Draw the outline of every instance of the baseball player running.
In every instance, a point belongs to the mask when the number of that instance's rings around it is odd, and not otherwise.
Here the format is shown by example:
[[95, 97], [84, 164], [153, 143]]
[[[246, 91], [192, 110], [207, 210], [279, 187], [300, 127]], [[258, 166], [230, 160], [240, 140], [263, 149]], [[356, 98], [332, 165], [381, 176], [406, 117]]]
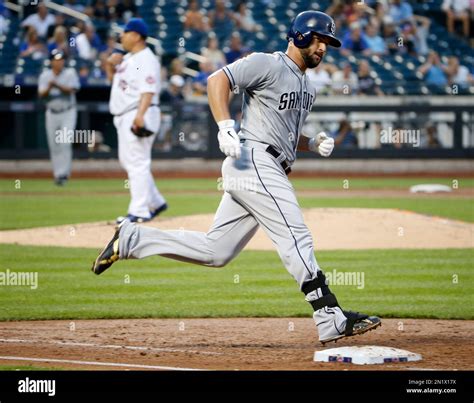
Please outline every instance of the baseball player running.
[[[322, 132], [312, 138], [301, 136], [302, 127], [315, 99], [315, 91], [305, 73], [306, 69], [315, 67], [321, 63], [328, 46], [340, 47], [341, 43], [335, 36], [335, 25], [332, 18], [322, 12], [306, 11], [295, 17], [288, 34], [288, 46], [286, 52], [277, 52], [272, 54], [256, 53], [235, 62], [214, 73], [208, 80], [208, 98], [213, 115], [219, 126], [218, 138], [221, 151], [227, 156], [222, 167], [224, 193], [212, 226], [207, 233], [188, 231], [166, 231], [138, 226], [126, 220], [118, 227], [112, 239], [97, 258], [91, 270], [98, 275], [120, 259], [143, 258], [155, 255], [212, 267], [223, 267], [238, 254], [261, 226], [274, 243], [284, 265], [295, 280], [314, 310], [313, 316], [322, 343], [366, 332], [380, 325], [381, 321], [376, 317], [343, 310], [328, 286], [314, 255], [312, 236], [306, 226], [292, 186], [287, 176], [295, 159], [297, 150], [311, 150], [325, 157], [331, 154], [335, 143]], [[235, 132], [228, 108], [230, 90], [244, 92], [242, 124], [240, 134]]]
[[[160, 65], [155, 55], [147, 46], [145, 41], [148, 34], [148, 28], [142, 19], [132, 17], [127, 24], [121, 37], [121, 44], [126, 52], [125, 56], [119, 53], [113, 53], [108, 60], [107, 73], [109, 80], [113, 80], [109, 105], [110, 111], [114, 116], [114, 122], [118, 135], [118, 144], [119, 160], [123, 168], [127, 171], [131, 196], [131, 200], [126, 218], [131, 222], [144, 222], [149, 221], [167, 208], [166, 201], [157, 188], [151, 172], [151, 149], [160, 125], [160, 110], [158, 104], [158, 98], [160, 90]], [[119, 217], [116, 222], [120, 223], [125, 217]]]
[[63, 186], [69, 178], [71, 173], [72, 157], [72, 142], [68, 140], [68, 134], [75, 130], [77, 117], [76, 101], [75, 92], [79, 90], [80, 84], [78, 76], [74, 68], [65, 68], [65, 54], [58, 49], [54, 49], [50, 55], [51, 68], [43, 70], [38, 80], [38, 93], [40, 98], [45, 98], [47, 103], [45, 122], [48, 146], [53, 167], [53, 172], [55, 184], [59, 186]]

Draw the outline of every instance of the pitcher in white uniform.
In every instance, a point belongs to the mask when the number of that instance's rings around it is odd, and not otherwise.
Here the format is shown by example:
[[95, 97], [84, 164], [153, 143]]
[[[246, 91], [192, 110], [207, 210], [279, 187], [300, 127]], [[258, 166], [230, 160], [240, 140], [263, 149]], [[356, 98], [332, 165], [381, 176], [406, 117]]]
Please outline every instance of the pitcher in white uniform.
[[160, 110], [158, 102], [160, 89], [160, 65], [157, 58], [147, 46], [145, 41], [148, 34], [148, 28], [142, 19], [132, 18], [127, 24], [121, 37], [121, 42], [126, 54], [114, 53], [109, 57], [107, 67], [107, 76], [112, 82], [112, 87], [109, 105], [110, 111], [114, 117], [114, 122], [118, 135], [118, 145], [119, 161], [128, 174], [129, 186], [131, 198], [126, 217], [117, 218], [118, 224], [126, 218], [132, 222], [145, 222], [152, 219], [162, 212], [167, 209], [166, 201], [157, 188], [151, 170], [151, 149], [160, 126]]
[[[306, 75], [306, 70], [320, 64], [329, 46], [340, 47], [341, 43], [335, 36], [335, 25], [332, 18], [322, 12], [308, 11], [297, 15], [288, 33], [288, 46], [286, 52], [256, 53], [224, 67], [208, 79], [208, 94], [211, 111], [219, 127], [218, 139], [221, 151], [227, 156], [222, 166], [224, 193], [212, 225], [208, 232], [163, 230], [136, 225], [126, 220], [120, 225], [112, 239], [97, 258], [91, 270], [98, 275], [120, 259], [143, 258], [154, 255], [212, 267], [222, 267], [238, 255], [260, 226], [274, 244], [284, 265], [314, 310], [313, 317], [319, 333], [319, 340], [323, 343], [367, 332], [381, 325], [378, 317], [343, 310], [329, 287], [314, 254], [313, 239], [306, 225], [292, 185], [288, 178], [297, 150], [316, 152], [327, 158], [334, 149], [334, 141], [322, 132], [310, 138], [301, 135], [304, 122], [312, 107], [316, 94]], [[231, 91], [244, 91], [241, 131], [238, 135], [235, 131], [235, 122], [230, 119], [229, 98]]]

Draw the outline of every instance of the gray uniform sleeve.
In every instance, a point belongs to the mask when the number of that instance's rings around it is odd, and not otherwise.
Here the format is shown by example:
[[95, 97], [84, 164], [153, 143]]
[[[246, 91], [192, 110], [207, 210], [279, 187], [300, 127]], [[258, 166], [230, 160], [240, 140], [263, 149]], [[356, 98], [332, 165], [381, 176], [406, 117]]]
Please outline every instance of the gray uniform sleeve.
[[263, 53], [254, 53], [226, 66], [222, 69], [229, 79], [230, 85], [233, 90], [253, 90], [265, 85], [270, 80], [272, 63], [269, 56]]
[[49, 76], [47, 70], [43, 71], [39, 77], [38, 82], [38, 92], [40, 92], [45, 91], [49, 84]]
[[75, 89], [78, 90], [80, 89], [80, 83], [78, 75], [75, 69], [74, 68], [70, 68], [68, 71], [68, 82], [70, 83], [69, 85], [70, 87]]

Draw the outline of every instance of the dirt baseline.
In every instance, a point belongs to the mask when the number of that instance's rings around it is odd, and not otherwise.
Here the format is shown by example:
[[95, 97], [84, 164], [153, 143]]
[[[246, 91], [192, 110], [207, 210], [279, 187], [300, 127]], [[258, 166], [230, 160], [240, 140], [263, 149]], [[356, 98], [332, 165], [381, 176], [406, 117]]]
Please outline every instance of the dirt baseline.
[[[240, 370], [320, 370], [363, 369], [392, 370], [423, 369], [474, 369], [474, 343], [472, 336], [474, 321], [440, 320], [384, 319], [382, 327], [363, 335], [350, 338], [323, 347], [317, 342], [314, 321], [310, 318], [228, 318], [222, 319], [168, 319], [36, 321], [30, 322], [0, 322], [0, 365], [31, 365], [56, 368], [83, 369], [126, 369], [171, 370], [188, 369]], [[423, 355], [422, 361], [416, 362], [363, 366], [340, 363], [313, 363], [313, 354], [317, 350], [351, 345], [357, 346], [371, 345], [401, 348]]]
[[[303, 210], [305, 222], [313, 235], [316, 250], [357, 249], [383, 249], [470, 248], [474, 247], [474, 224], [419, 214], [407, 211], [390, 209], [346, 208], [314, 208]], [[109, 240], [113, 233], [114, 223], [100, 222], [28, 229], [0, 231], [0, 243], [14, 243], [25, 245], [102, 248]], [[158, 219], [145, 225], [156, 227], [165, 230], [171, 229], [180, 230], [207, 231], [212, 224], [214, 214], [200, 214], [196, 215]], [[275, 250], [271, 241], [261, 228], [245, 248], [252, 250]]]

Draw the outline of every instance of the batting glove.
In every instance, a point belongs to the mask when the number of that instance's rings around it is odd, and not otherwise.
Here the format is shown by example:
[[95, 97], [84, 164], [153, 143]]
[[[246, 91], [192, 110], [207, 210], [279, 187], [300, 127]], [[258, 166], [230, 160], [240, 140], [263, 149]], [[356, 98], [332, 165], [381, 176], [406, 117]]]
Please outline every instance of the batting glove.
[[320, 132], [314, 137], [309, 140], [309, 149], [314, 152], [318, 152], [321, 156], [326, 157], [330, 156], [334, 148], [334, 139], [327, 136], [325, 132]]
[[222, 152], [227, 156], [238, 159], [241, 154], [241, 150], [240, 139], [234, 128], [235, 120], [229, 119], [218, 122], [219, 131], [218, 135], [219, 147]]

